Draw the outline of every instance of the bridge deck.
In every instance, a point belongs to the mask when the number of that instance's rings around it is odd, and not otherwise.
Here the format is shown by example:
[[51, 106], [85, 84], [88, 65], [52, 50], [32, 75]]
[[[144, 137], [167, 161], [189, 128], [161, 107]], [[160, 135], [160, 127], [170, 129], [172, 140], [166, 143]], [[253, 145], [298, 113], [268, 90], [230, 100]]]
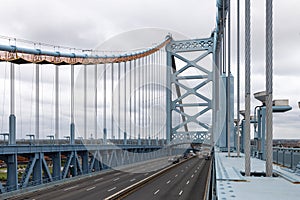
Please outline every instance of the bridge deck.
[[[244, 156], [242, 153], [240, 157], [227, 157], [227, 153], [216, 152], [215, 159], [216, 157], [216, 170], [217, 188], [217, 192], [218, 198], [223, 200], [228, 199], [244, 200], [257, 199], [273, 199], [271, 200], [279, 199], [295, 199], [299, 198], [300, 194], [300, 176], [277, 165], [273, 165], [274, 173], [280, 176], [276, 177], [256, 177], [258, 176], [244, 177], [240, 172], [244, 172]], [[251, 173], [256, 172], [257, 174], [265, 172], [265, 162], [259, 159], [251, 158]]]

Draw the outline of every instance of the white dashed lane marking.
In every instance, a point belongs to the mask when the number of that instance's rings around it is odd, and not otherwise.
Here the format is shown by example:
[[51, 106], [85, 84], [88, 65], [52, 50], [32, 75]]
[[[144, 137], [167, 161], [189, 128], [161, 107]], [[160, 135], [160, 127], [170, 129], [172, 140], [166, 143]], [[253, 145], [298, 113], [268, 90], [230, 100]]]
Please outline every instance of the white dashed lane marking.
[[112, 188], [106, 191], [108, 191], [108, 192], [112, 191], [116, 189], [116, 187], [114, 187]]
[[183, 192], [183, 191], [182, 189], [179, 193], [179, 196], [181, 196]]
[[168, 184], [172, 181], [170, 180], [166, 182]]
[[160, 190], [159, 189], [153, 194], [156, 195]]
[[87, 189], [85, 190], [88, 191], [95, 189], [95, 186]]
[[77, 185], [64, 189], [64, 191], [66, 191], [79, 187], [79, 185]]

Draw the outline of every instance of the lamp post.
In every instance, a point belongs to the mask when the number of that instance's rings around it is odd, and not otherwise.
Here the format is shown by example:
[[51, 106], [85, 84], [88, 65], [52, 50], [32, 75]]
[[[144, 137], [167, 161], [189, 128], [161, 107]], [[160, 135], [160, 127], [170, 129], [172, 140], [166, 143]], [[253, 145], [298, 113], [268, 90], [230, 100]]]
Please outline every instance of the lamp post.
[[[264, 159], [272, 160], [272, 152], [268, 154], [265, 150], [266, 134], [266, 105], [267, 95], [266, 91], [262, 91], [254, 94], [254, 97], [258, 100], [262, 102], [262, 104], [257, 111], [258, 112], [257, 116], [258, 116], [257, 122], [258, 120], [258, 135], [261, 139], [261, 143], [260, 148], [261, 158]], [[274, 113], [285, 112], [291, 110], [292, 108], [289, 104], [289, 100], [287, 99], [280, 99], [278, 100], [273, 100], [272, 103], [272, 112]], [[271, 154], [271, 157], [265, 158], [269, 155], [270, 156]]]

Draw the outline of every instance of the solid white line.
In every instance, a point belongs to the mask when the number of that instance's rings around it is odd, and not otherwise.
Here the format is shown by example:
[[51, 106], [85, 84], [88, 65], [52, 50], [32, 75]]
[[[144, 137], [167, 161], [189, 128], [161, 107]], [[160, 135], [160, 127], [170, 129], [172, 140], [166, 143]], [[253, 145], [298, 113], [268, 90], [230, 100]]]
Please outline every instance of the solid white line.
[[189, 184], [190, 181], [189, 180], [185, 183], [188, 184]]
[[64, 191], [66, 191], [79, 187], [79, 185], [77, 185], [64, 189]]
[[95, 189], [95, 186], [87, 189], [85, 190], [88, 191]]
[[131, 179], [130, 182], [137, 180], [135, 179]]
[[156, 195], [160, 190], [159, 189], [153, 194]]
[[168, 184], [172, 181], [170, 180], [166, 182]]
[[150, 173], [146, 173], [144, 175], [146, 176]]
[[181, 190], [179, 194], [180, 197], [183, 192], [183, 190]]
[[99, 181], [104, 179], [102, 178], [98, 178], [100, 179], [95, 179], [94, 182], [95, 182]]
[[114, 174], [116, 176], [122, 173], [119, 173], [121, 172]]
[[108, 192], [112, 191], [116, 189], [116, 187], [114, 187], [112, 188], [106, 191], [108, 191]]
[[121, 178], [117, 178], [113, 180], [114, 182], [120, 179]]

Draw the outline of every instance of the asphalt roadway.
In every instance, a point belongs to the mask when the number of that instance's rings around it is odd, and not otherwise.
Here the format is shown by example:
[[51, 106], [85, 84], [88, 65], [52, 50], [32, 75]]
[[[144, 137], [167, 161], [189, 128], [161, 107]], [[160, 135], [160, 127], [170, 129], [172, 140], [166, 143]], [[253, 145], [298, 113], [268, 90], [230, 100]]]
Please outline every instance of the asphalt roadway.
[[205, 160], [202, 158], [198, 158], [196, 157], [185, 162], [170, 170], [164, 174], [158, 177], [131, 194], [124, 199], [129, 200], [141, 200], [139, 199], [148, 200], [158, 199], [167, 200], [175, 200], [179, 199], [192, 200], [200, 200], [204, 199], [207, 179], [209, 172], [210, 160]]
[[[115, 170], [107, 172], [91, 177], [86, 178], [57, 185], [55, 187], [45, 188], [37, 191], [24, 194], [8, 199], [13, 200], [29, 199], [33, 200], [98, 200], [103, 199], [141, 180], [142, 180], [158, 171], [155, 166], [160, 165], [170, 165], [166, 159], [158, 162], [152, 162], [130, 168], [124, 171]], [[167, 200], [172, 199], [203, 199], [204, 191], [210, 162], [196, 157], [179, 164], [168, 171], [152, 180], [138, 190], [125, 198], [137, 200], [142, 199], [163, 199]]]

